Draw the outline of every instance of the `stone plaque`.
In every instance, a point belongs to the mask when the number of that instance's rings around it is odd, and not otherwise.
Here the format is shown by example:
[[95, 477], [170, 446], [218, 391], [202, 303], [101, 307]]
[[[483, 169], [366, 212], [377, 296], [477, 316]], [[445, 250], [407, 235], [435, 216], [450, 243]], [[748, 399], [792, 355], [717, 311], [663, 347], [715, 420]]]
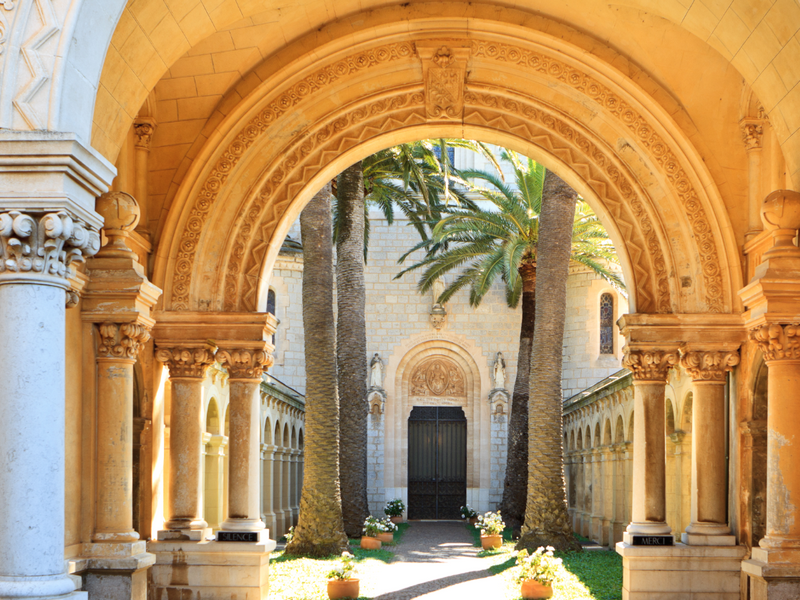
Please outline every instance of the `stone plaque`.
[[245, 532], [223, 531], [219, 531], [216, 537], [216, 541], [221, 542], [258, 542], [259, 540], [258, 532]]
[[632, 545], [637, 546], [674, 546], [674, 537], [671, 535], [653, 535], [649, 536], [643, 535], [632, 535]]

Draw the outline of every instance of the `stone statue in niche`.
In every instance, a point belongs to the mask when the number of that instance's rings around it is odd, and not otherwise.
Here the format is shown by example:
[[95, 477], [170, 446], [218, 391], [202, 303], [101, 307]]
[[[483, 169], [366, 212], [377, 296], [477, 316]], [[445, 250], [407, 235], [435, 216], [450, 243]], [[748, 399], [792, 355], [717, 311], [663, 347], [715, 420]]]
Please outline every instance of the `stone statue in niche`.
[[441, 278], [437, 278], [432, 285], [431, 289], [432, 295], [432, 303], [434, 307], [439, 303], [439, 298], [444, 291], [444, 284]]
[[370, 377], [369, 388], [382, 389], [383, 369], [383, 363], [378, 353], [375, 353], [370, 362]]
[[506, 376], [505, 369], [505, 361], [502, 352], [497, 351], [493, 369], [494, 385], [494, 389], [505, 389], [505, 380]]

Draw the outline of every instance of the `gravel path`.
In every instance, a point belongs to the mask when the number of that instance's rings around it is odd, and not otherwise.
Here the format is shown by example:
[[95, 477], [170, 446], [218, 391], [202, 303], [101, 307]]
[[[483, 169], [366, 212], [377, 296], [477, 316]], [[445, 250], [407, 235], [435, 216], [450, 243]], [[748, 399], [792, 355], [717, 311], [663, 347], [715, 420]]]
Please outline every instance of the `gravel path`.
[[397, 554], [393, 562], [374, 571], [376, 593], [373, 600], [407, 600], [421, 598], [428, 600], [468, 600], [472, 598], [491, 598], [493, 589], [497, 584], [491, 580], [487, 561], [476, 557], [481, 548], [474, 547], [470, 535], [462, 522], [414, 522], [404, 535], [399, 545], [392, 550]]

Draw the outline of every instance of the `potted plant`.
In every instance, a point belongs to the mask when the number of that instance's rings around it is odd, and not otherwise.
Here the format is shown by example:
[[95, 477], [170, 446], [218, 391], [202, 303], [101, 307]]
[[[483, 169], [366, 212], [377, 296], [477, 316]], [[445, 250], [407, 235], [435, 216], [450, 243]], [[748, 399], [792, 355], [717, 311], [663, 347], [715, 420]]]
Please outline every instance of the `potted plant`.
[[562, 563], [562, 559], [554, 557], [554, 549], [551, 545], [546, 548], [540, 546], [534, 553], [529, 555], [526, 549], [521, 550], [517, 555], [517, 564], [520, 569], [516, 579], [521, 583], [521, 595], [524, 600], [550, 598], [553, 594], [552, 583], [557, 579], [558, 571]]
[[499, 548], [502, 544], [502, 534], [506, 524], [502, 520], [500, 512], [488, 512], [482, 516], [478, 516], [478, 519], [474, 526], [481, 530], [481, 545], [484, 550]]
[[384, 510], [385, 514], [390, 518], [393, 523], [397, 524], [402, 522], [402, 516], [405, 509], [405, 505], [401, 499], [397, 498], [388, 502]]
[[394, 532], [398, 530], [397, 524], [393, 523], [389, 517], [379, 520], [384, 527], [385, 531], [377, 535], [377, 539], [378, 539], [383, 543], [390, 543], [394, 541], [393, 536]]
[[382, 544], [381, 543], [377, 536], [381, 533], [385, 533], [385, 526], [375, 517], [369, 516], [364, 523], [363, 531], [364, 535], [362, 536], [360, 544], [362, 549], [373, 550], [380, 549]]
[[327, 592], [329, 599], [333, 600], [346, 599], [356, 599], [359, 595], [359, 580], [351, 578], [351, 574], [354, 568], [354, 556], [350, 553], [346, 551], [341, 554], [341, 564], [330, 570], [328, 574]]
[[467, 519], [470, 525], [475, 525], [478, 517], [478, 513], [468, 505], [460, 507], [461, 517], [463, 519]]

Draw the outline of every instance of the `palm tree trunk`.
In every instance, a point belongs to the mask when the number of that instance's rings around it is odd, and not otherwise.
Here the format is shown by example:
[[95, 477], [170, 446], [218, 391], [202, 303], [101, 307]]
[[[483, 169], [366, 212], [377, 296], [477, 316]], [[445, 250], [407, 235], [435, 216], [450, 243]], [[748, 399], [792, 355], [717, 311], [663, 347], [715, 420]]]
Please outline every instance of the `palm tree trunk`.
[[305, 335], [306, 388], [304, 479], [299, 510], [299, 518], [294, 537], [285, 550], [289, 554], [301, 554], [315, 556], [327, 556], [340, 553], [349, 546], [343, 530], [342, 511], [339, 478], [338, 432], [339, 412], [336, 375], [335, 335], [333, 308], [333, 273], [332, 256], [331, 189], [328, 183], [311, 201], [302, 212], [300, 217], [304, 259], [303, 284], [303, 319]]
[[581, 545], [574, 538], [568, 516], [564, 475], [562, 439], [562, 354], [566, 301], [566, 287], [571, 250], [571, 243], [576, 197], [576, 192], [549, 170], [545, 178], [539, 234], [536, 290], [538, 298], [531, 361], [530, 392], [528, 434], [529, 450], [526, 511], [522, 535], [516, 547], [530, 549], [550, 545], [559, 550], [579, 550]]
[[337, 364], [340, 405], [340, 447], [342, 510], [345, 534], [349, 537], [360, 537], [365, 519], [369, 516], [367, 496], [367, 367], [364, 264], [365, 209], [362, 165], [360, 161], [341, 173], [338, 178], [337, 189], [339, 220], [336, 273], [337, 297]]
[[536, 264], [531, 262], [521, 264], [519, 271], [523, 284], [522, 304], [522, 316], [516, 378], [512, 398], [507, 439], [507, 459], [503, 495], [500, 510], [507, 525], [518, 532], [523, 522], [527, 497], [528, 447], [528, 413], [530, 366], [530, 356], [533, 339], [536, 303], [535, 289], [536, 279]]

